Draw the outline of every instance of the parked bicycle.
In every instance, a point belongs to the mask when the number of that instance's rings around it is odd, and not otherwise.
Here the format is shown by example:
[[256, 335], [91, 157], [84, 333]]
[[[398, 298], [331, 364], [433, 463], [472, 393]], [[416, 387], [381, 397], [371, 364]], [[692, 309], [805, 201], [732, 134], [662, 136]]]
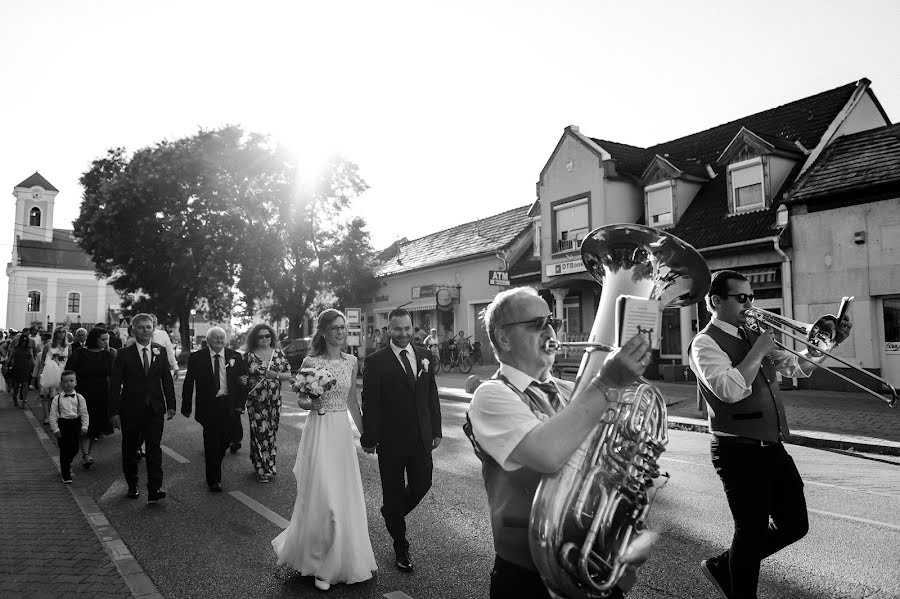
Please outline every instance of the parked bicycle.
[[464, 343], [459, 344], [455, 342], [448, 343], [441, 356], [441, 367], [444, 372], [450, 372], [454, 367], [458, 368], [461, 373], [465, 374], [471, 371], [473, 364], [471, 356], [471, 345], [467, 337]]

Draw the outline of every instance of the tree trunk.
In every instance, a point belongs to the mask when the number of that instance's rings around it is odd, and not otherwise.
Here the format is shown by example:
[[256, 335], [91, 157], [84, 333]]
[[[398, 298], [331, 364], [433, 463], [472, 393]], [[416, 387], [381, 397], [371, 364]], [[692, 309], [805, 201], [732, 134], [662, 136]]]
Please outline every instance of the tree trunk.
[[299, 338], [301, 335], [301, 331], [303, 319], [303, 313], [297, 313], [289, 315], [288, 338], [293, 339]]
[[192, 346], [190, 332], [190, 310], [180, 310], [178, 314], [179, 329], [182, 351], [190, 353]]

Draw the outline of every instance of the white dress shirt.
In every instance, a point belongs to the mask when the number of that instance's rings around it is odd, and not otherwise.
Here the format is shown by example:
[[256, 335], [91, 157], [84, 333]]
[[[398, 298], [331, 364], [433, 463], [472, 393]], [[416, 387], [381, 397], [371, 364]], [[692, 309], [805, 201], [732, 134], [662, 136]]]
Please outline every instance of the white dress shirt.
[[152, 343], [145, 346], [141, 344], [135, 340], [135, 346], [138, 352], [138, 357], [143, 367], [144, 363], [144, 348], [147, 352], [148, 365], [152, 363], [154, 357], [152, 351]]
[[403, 368], [405, 372], [407, 370], [403, 365], [403, 357], [400, 352], [402, 351], [406, 351], [406, 359], [411, 368], [411, 372], [415, 375], [417, 374], [417, 369], [415, 356], [412, 344], [410, 343], [404, 348], [397, 346], [392, 340], [389, 345]]
[[[500, 380], [488, 380], [477, 388], [470, 404], [469, 413], [475, 437], [480, 447], [492, 457], [504, 470], [514, 471], [524, 467], [508, 457], [530, 431], [543, 421], [550, 418], [545, 413], [537, 414]], [[500, 363], [500, 372], [516, 389], [523, 393], [534, 382], [541, 383], [529, 375], [507, 364]], [[548, 382], [552, 382], [558, 389], [561, 403], [565, 405], [575, 384], [550, 377]]]
[[215, 375], [215, 371], [216, 357], [217, 355], [221, 356], [219, 367], [220, 367], [219, 380], [219, 387], [216, 397], [226, 396], [228, 393], [227, 376], [226, 371], [227, 367], [227, 363], [225, 359], [225, 349], [223, 348], [218, 354], [211, 349], [209, 349], [213, 375]]
[[81, 429], [86, 431], [89, 426], [89, 417], [86, 402], [82, 395], [75, 393], [71, 396], [66, 396], [65, 392], [61, 392], [52, 398], [49, 416], [49, 422], [51, 431], [55, 434], [60, 431], [58, 423], [58, 419], [70, 419], [81, 418]]
[[[690, 348], [689, 365], [699, 380], [707, 386], [721, 400], [726, 403], [736, 403], [751, 395], [752, 381], [747, 381], [731, 361], [728, 355], [710, 335], [700, 332], [694, 339]], [[774, 363], [777, 372], [789, 378], [806, 378], [811, 373], [803, 371], [798, 357], [786, 350], [776, 349], [767, 355]], [[740, 339], [738, 328], [713, 316], [711, 323], [730, 336]]]

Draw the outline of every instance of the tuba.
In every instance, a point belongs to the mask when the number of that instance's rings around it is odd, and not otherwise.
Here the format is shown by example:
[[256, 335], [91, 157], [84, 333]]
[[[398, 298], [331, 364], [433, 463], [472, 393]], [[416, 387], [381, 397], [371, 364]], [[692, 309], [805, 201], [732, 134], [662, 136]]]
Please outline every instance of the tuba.
[[[621, 390], [619, 400], [608, 409], [606, 415], [560, 471], [542, 478], [532, 505], [529, 526], [530, 550], [536, 566], [552, 596], [572, 598], [604, 598], [610, 596], [627, 569], [622, 560], [636, 535], [643, 529], [651, 504], [648, 492], [659, 472], [657, 461], [667, 442], [667, 419], [665, 402], [658, 390], [642, 378], [636, 384]], [[627, 224], [615, 224], [593, 230], [581, 244], [582, 260], [590, 275], [602, 284], [602, 295], [588, 342], [567, 344], [550, 339], [544, 349], [552, 353], [567, 345], [586, 347], [572, 396], [582, 391], [597, 376], [608, 353], [614, 350], [616, 300], [621, 294], [661, 300], [661, 308], [694, 305], [708, 292], [711, 277], [705, 261], [693, 247], [672, 235], [650, 227]]]

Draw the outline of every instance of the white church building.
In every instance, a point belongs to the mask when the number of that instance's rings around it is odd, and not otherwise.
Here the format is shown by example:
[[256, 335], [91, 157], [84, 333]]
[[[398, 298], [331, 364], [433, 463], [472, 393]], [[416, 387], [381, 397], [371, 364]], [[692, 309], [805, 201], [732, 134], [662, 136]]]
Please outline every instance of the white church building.
[[92, 260], [78, 245], [71, 230], [54, 228], [53, 221], [55, 199], [59, 191], [40, 174], [36, 172], [14, 187], [13, 195], [16, 200], [14, 239], [11, 258], [5, 271], [9, 277], [6, 326], [18, 330], [28, 326], [49, 330], [59, 325], [89, 327], [96, 323], [118, 322], [120, 298], [106, 280], [97, 278]]

